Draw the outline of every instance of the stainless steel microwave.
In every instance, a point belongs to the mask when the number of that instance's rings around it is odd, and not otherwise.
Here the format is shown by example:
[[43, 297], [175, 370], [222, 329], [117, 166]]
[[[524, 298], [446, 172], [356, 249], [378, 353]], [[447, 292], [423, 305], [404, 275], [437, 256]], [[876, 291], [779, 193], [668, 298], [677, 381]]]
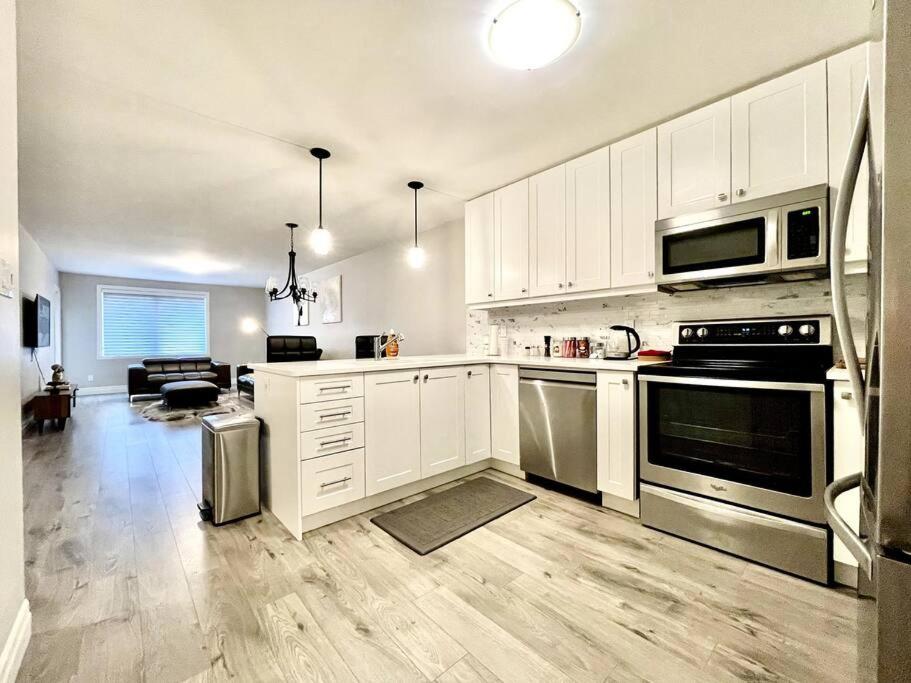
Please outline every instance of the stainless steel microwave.
[[731, 205], [702, 213], [680, 216], [656, 222], [656, 251], [657, 283], [660, 290], [669, 292], [754, 284], [765, 282], [802, 280], [828, 276], [828, 186], [823, 184], [798, 190]]

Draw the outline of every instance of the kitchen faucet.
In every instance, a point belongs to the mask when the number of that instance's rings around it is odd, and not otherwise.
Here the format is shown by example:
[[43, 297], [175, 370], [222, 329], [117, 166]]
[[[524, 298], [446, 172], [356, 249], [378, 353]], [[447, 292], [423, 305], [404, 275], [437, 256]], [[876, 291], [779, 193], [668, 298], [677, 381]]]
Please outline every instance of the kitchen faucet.
[[400, 333], [391, 334], [384, 343], [381, 343], [381, 339], [382, 335], [378, 335], [374, 337], [374, 359], [379, 361], [382, 357], [382, 353], [392, 342], [400, 342], [405, 339], [404, 335]]

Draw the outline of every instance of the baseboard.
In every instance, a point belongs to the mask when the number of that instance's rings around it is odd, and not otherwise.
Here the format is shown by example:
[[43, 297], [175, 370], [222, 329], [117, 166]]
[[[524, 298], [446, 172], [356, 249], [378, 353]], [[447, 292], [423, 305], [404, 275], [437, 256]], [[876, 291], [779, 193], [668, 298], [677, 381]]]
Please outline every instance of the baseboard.
[[492, 458], [488, 460], [490, 468], [521, 479], [525, 480], [525, 472], [520, 469], [519, 466], [502, 460]]
[[640, 508], [639, 499], [631, 500], [625, 499], [608, 493], [602, 492], [602, 507], [608, 508], [636, 518], [640, 518]]
[[858, 567], [835, 560], [833, 568], [833, 579], [835, 583], [857, 589], [858, 579]]
[[109, 386], [102, 386], [86, 387], [80, 386], [78, 390], [78, 395], [100, 395], [126, 393], [127, 391], [127, 385], [113, 385]]
[[31, 614], [28, 599], [23, 599], [18, 612], [0, 655], [0, 683], [13, 683], [16, 679], [31, 637]]

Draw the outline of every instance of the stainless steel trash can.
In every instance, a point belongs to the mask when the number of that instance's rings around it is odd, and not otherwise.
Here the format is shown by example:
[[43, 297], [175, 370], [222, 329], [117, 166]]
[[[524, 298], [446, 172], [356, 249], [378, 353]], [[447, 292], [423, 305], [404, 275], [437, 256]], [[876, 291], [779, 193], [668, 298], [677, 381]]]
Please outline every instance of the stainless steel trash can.
[[219, 525], [260, 513], [259, 420], [253, 416], [213, 415], [202, 419], [202, 489], [203, 501], [198, 505], [201, 518]]

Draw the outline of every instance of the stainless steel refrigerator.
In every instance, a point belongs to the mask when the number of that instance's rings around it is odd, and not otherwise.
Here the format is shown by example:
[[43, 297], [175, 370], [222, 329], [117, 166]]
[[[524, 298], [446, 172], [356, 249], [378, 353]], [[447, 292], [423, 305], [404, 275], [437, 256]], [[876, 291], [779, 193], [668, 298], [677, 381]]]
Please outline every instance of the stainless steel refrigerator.
[[[859, 563], [858, 591], [863, 602], [859, 624], [861, 680], [911, 681], [911, 3], [907, 0], [875, 0], [873, 11], [873, 41], [869, 50], [867, 85], [856, 124], [832, 224], [831, 257], [834, 311], [840, 341], [859, 408], [858, 416], [865, 434], [865, 471], [833, 482], [826, 490], [827, 519], [834, 532], [847, 546]], [[857, 174], [865, 158], [869, 171], [869, 229], [868, 300], [865, 372], [860, 369], [845, 304], [843, 267], [846, 225]], [[835, 511], [834, 501], [842, 492], [859, 487], [861, 500], [860, 533], [855, 533]]]

